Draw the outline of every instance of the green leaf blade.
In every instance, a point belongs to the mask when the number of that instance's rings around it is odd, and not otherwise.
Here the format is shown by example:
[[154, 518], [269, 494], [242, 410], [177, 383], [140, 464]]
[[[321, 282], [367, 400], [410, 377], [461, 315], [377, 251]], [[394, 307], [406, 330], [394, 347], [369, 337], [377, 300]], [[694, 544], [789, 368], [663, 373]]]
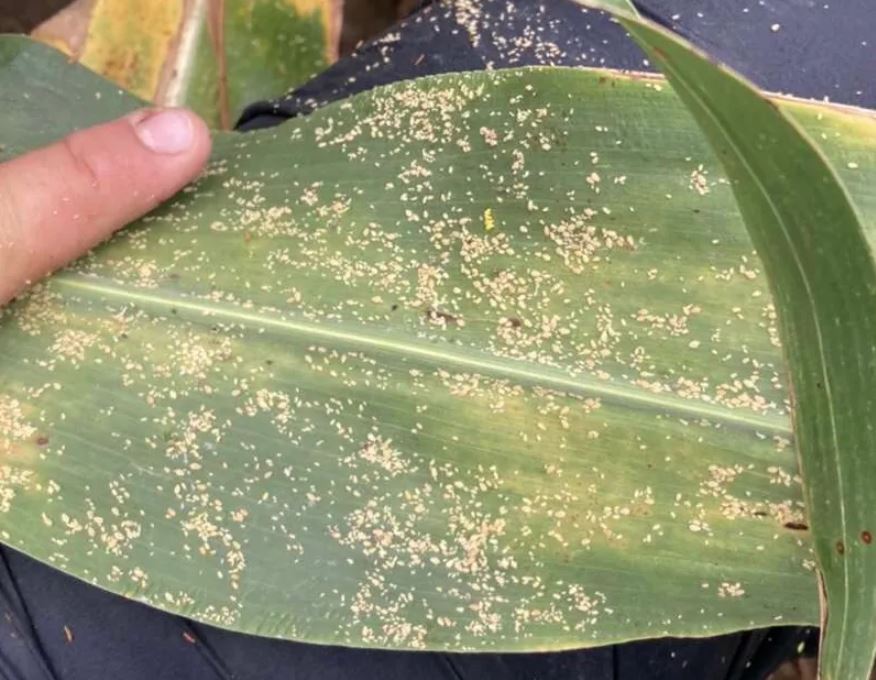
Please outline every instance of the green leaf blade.
[[876, 329], [876, 261], [861, 221], [846, 190], [828, 160], [782, 110], [737, 77], [725, 71], [663, 31], [628, 16], [622, 23], [655, 59], [714, 145], [729, 175], [749, 232], [763, 261], [775, 296], [795, 392], [795, 433], [806, 483], [807, 505], [827, 601], [821, 667], [825, 678], [869, 678], [876, 649], [876, 557], [871, 546], [875, 518], [872, 481], [876, 478], [876, 437], [870, 424], [876, 419], [876, 344], [873, 340]]
[[[320, 642], [396, 648], [524, 650], [569, 648], [664, 635], [706, 635], [776, 623], [815, 623], [817, 596], [791, 441], [784, 372], [769, 291], [717, 160], [663, 81], [596, 72], [538, 69], [429, 79], [360, 96], [274, 130], [243, 136], [218, 134], [211, 171], [198, 185], [17, 304], [0, 318], [0, 406], [19, 434], [2, 442], [9, 504], [0, 517], [3, 540], [101, 587], [235, 630]], [[70, 101], [88, 103], [94, 85], [59, 67], [54, 73], [84, 90]], [[28, 120], [27, 102], [11, 99], [13, 118]], [[100, 113], [84, 105], [82, 123]], [[62, 135], [68, 110], [52, 130]]]
[[[195, 49], [187, 58], [188, 79], [175, 94], [174, 104], [189, 106], [203, 116], [210, 126], [219, 129], [232, 129], [246, 106], [254, 102], [276, 97], [301, 85], [337, 59], [337, 26], [340, 20], [338, 6], [329, 1], [267, 0], [254, 1], [224, 0], [209, 7], [198, 31]], [[222, 6], [221, 16], [215, 15], [216, 6]], [[221, 24], [221, 42], [215, 38]]]

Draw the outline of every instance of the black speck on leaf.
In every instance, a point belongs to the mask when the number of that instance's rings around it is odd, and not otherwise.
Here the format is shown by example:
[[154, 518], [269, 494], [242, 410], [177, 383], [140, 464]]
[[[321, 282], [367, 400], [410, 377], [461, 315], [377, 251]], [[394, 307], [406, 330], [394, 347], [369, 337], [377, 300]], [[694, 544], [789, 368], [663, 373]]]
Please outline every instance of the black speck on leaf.
[[452, 314], [429, 307], [429, 308], [425, 310], [425, 314], [428, 319], [434, 321], [440, 320], [446, 323], [453, 324], [458, 321], [458, 317]]

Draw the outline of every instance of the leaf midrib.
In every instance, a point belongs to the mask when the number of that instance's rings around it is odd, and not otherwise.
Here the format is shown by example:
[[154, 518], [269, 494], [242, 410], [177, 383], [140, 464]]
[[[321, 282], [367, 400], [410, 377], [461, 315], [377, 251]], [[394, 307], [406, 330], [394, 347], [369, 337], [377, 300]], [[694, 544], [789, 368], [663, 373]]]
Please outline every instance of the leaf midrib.
[[572, 376], [552, 367], [534, 364], [511, 358], [499, 358], [458, 346], [447, 344], [439, 347], [433, 343], [399, 339], [368, 332], [363, 327], [354, 331], [341, 327], [281, 317], [263, 310], [255, 312], [203, 300], [194, 300], [164, 289], [154, 293], [133, 289], [94, 275], [66, 272], [55, 276], [52, 281], [57, 285], [107, 298], [114, 298], [144, 306], [171, 307], [252, 326], [277, 329], [293, 334], [386, 352], [392, 354], [419, 358], [442, 368], [458, 368], [599, 398], [617, 404], [645, 407], [660, 412], [671, 412], [684, 419], [712, 421], [761, 433], [766, 432], [786, 436], [791, 436], [791, 428], [787, 419], [777, 415], [763, 415], [747, 411], [732, 409], [663, 393], [655, 393], [627, 384], [614, 384], [586, 376]]

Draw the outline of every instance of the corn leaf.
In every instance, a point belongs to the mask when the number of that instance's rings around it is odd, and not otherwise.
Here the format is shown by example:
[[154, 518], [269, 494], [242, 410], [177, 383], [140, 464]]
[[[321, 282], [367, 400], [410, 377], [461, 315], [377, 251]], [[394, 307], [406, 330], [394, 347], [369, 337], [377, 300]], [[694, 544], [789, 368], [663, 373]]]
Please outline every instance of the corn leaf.
[[[444, 76], [394, 85], [335, 104], [276, 129], [243, 135], [219, 133], [210, 170], [194, 187], [5, 310], [0, 318], [0, 536], [9, 544], [103, 588], [216, 625], [259, 634], [320, 642], [396, 648], [523, 650], [561, 649], [664, 635], [706, 635], [772, 624], [818, 622], [818, 595], [791, 434], [786, 372], [770, 290], [717, 157], [681, 103], [663, 81], [597, 70], [532, 69]], [[45, 47], [15, 38], [0, 40], [0, 142], [12, 156], [137, 103]], [[777, 100], [811, 132], [842, 171], [872, 233], [873, 120], [859, 112]]]
[[789, 116], [736, 75], [715, 64], [656, 25], [638, 18], [630, 3], [614, 0], [597, 4], [616, 12], [631, 34], [654, 59], [697, 120], [725, 167], [746, 225], [764, 265], [775, 298], [780, 330], [790, 367], [796, 443], [804, 476], [807, 507], [825, 600], [822, 616], [823, 638], [819, 664], [822, 677], [837, 679], [870, 678], [876, 649], [876, 554], [871, 544], [876, 520], [876, 435], [872, 424], [876, 419], [876, 265], [871, 238], [832, 162]]

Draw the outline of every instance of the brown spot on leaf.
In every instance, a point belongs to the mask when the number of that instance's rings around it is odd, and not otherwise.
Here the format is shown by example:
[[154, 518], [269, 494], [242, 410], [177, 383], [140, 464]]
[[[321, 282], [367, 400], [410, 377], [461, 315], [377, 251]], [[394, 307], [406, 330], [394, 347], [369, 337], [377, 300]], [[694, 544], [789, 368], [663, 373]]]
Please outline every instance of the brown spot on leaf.
[[448, 324], [455, 324], [459, 321], [458, 317], [452, 314], [438, 310], [432, 307], [430, 307], [425, 310], [425, 317], [430, 321], [439, 321]]
[[867, 530], [861, 531], [860, 537], [863, 543], [870, 545], [873, 539], [871, 532]]

